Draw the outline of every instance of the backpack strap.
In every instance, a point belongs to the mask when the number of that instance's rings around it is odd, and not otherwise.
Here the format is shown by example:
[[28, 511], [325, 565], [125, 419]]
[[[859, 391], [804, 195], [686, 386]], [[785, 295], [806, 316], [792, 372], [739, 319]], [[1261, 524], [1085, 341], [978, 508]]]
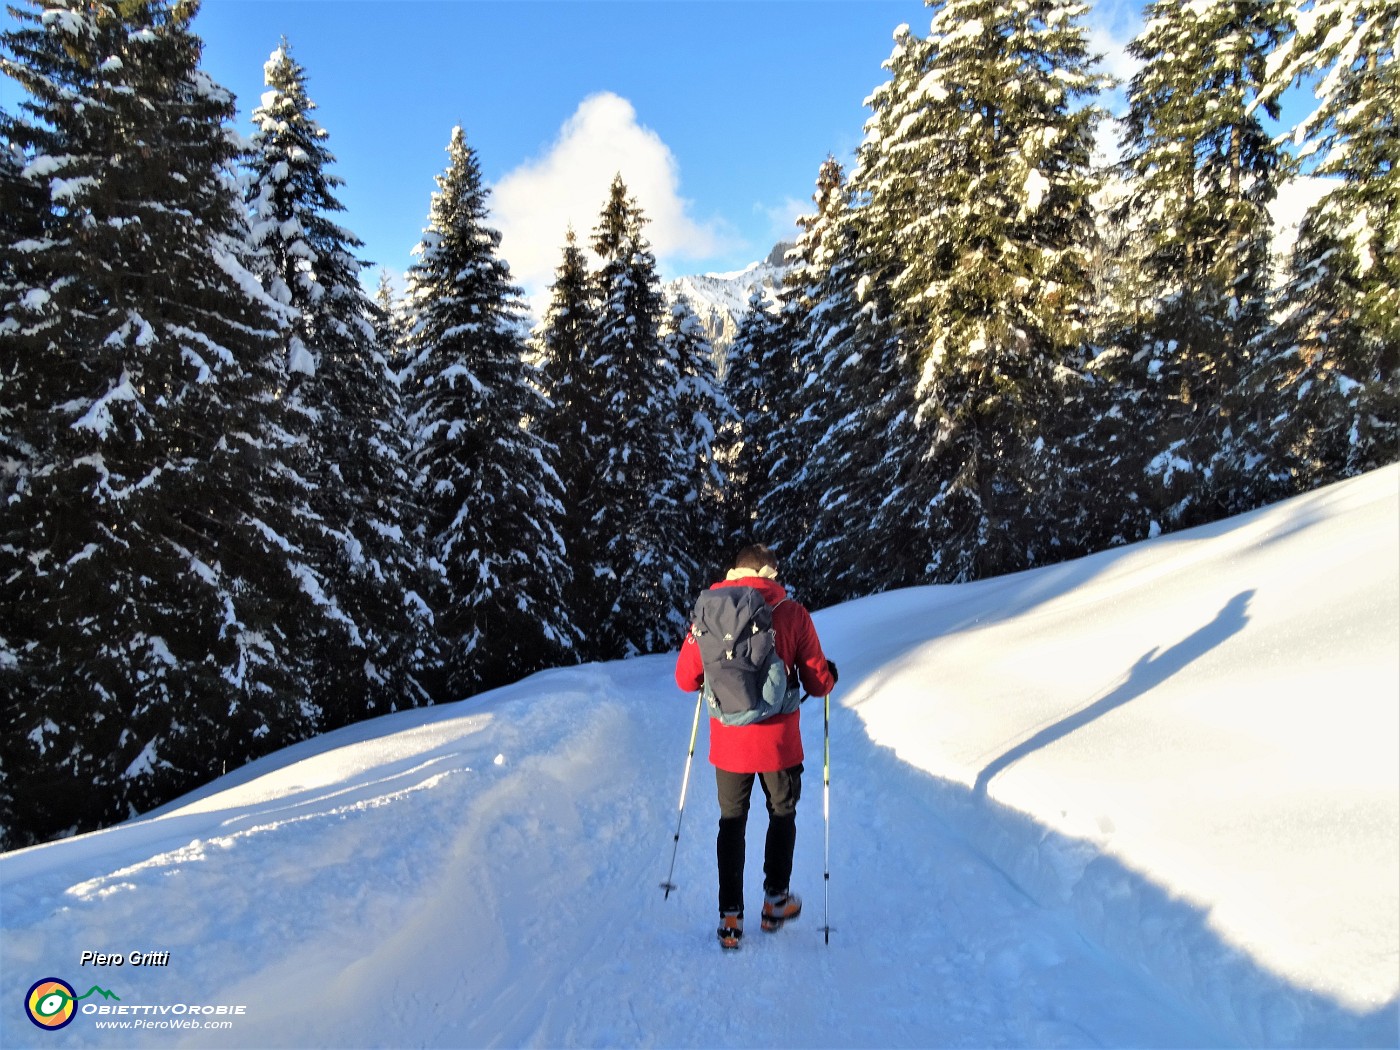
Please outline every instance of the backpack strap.
[[[799, 683], [797, 668], [795, 663], [789, 667], [784, 660], [784, 665], [786, 669], [789, 689], [796, 687]], [[770, 611], [775, 613], [778, 607], [791, 599], [785, 594], [779, 601], [770, 607]], [[776, 622], [775, 624], [775, 635], [776, 633]]]

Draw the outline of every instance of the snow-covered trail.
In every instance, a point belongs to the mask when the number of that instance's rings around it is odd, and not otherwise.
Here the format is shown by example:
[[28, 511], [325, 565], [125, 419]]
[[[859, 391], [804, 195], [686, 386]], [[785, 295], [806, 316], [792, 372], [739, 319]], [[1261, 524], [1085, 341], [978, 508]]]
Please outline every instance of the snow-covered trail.
[[[1120, 1044], [1145, 1023], [1162, 1045], [1195, 1045], [1221, 1041], [1157, 991], [1121, 974], [1062, 920], [1033, 903], [939, 823], [933, 782], [873, 747], [859, 730], [859, 721], [838, 706], [835, 713], [837, 783], [834, 788], [832, 942], [823, 941], [823, 839], [819, 708], [805, 713], [811, 760], [805, 777], [795, 881], [806, 894], [805, 916], [774, 936], [752, 928], [740, 954], [720, 958], [712, 933], [715, 917], [714, 834], [718, 813], [702, 740], [683, 823], [674, 880], [680, 888], [665, 900], [658, 886], [668, 867], [674, 816], [693, 704], [667, 691], [671, 661], [663, 658], [608, 667], [614, 689], [631, 704], [625, 717], [645, 756], [595, 823], [575, 826], [580, 851], [591, 837], [615, 858], [591, 864], [598, 877], [580, 885], [561, 877], [563, 926], [550, 916], [536, 942], [544, 957], [512, 970], [530, 972], [538, 987], [512, 989], [506, 1009], [487, 1008], [459, 1036], [470, 1045], [864, 1046]], [[748, 894], [755, 911], [761, 897], [762, 805], [757, 797], [750, 830]], [[616, 820], [630, 801], [649, 815], [639, 823]], [[554, 955], [559, 965], [535, 965]]]
[[[276, 800], [210, 799], [233, 808], [168, 817], [163, 836], [104, 857], [99, 835], [85, 841], [95, 878], [70, 888], [71, 857], [46, 888], [51, 900], [35, 901], [42, 875], [5, 870], [7, 907], [47, 913], [33, 929], [7, 932], [6, 969], [71, 973], [80, 950], [170, 949], [170, 969], [101, 973], [124, 1000], [248, 1003], [234, 1031], [189, 1037], [189, 1045], [221, 1045], [630, 1046], [1220, 1045], [1229, 1042], [1149, 982], [1127, 974], [1082, 939], [1068, 920], [1034, 903], [941, 822], [937, 784], [864, 739], [857, 717], [838, 706], [833, 710], [832, 941], [823, 944], [821, 771], [818, 757], [805, 777], [796, 882], [807, 895], [804, 917], [772, 937], [753, 929], [742, 953], [723, 957], [714, 942], [713, 842], [717, 808], [701, 735], [670, 900], [662, 892], [693, 705], [670, 684], [670, 661], [664, 657], [550, 673], [485, 704], [483, 713], [430, 722], [411, 736], [426, 749], [347, 776], [317, 777], [317, 765], [344, 769], [334, 750], [283, 771]], [[170, 1042], [170, 1035], [98, 1032], [81, 1017], [68, 1034], [79, 1043], [132, 1045]], [[751, 822], [750, 897], [760, 900], [762, 800]], [[808, 744], [820, 755], [819, 709], [806, 712]]]
[[[0, 1045], [56, 1046], [17, 1009], [29, 985], [46, 975], [113, 990], [124, 1004], [243, 1004], [229, 1031], [105, 1030], [82, 1014], [59, 1037], [72, 1046], [1056, 1046], [1397, 1045], [1400, 927], [1397, 706], [1400, 689], [1400, 471], [1392, 470], [1238, 521], [1014, 578], [884, 595], [818, 613], [817, 624], [843, 675], [832, 709], [831, 944], [823, 944], [822, 709], [810, 701], [802, 717], [808, 758], [793, 886], [807, 902], [803, 918], [773, 936], [752, 928], [741, 953], [715, 947], [714, 788], [701, 727], [670, 900], [662, 895], [694, 702], [673, 687], [670, 656], [550, 671], [470, 702], [391, 716], [304, 743], [237, 772], [148, 818], [94, 835], [0, 856]], [[82, 951], [171, 953], [162, 968], [79, 966]], [[750, 820], [748, 888], [756, 919], [765, 815], [758, 797]], [[1319, 674], [1344, 687], [1319, 707], [1309, 699]], [[1300, 700], [1279, 682], [1301, 680]]]
[[[44, 958], [66, 961], [82, 949], [178, 943], [169, 972], [104, 973], [123, 999], [249, 1003], [249, 1014], [228, 1034], [201, 1032], [188, 1043], [236, 1046], [359, 1046], [383, 1041], [412, 1046], [1045, 1046], [1141, 1043], [1187, 1047], [1228, 1042], [1162, 993], [1086, 944], [1067, 920], [1035, 904], [940, 822], [933, 782], [864, 740], [855, 715], [833, 708], [832, 945], [822, 939], [822, 797], [819, 759], [806, 776], [797, 866], [807, 914], [771, 938], [754, 929], [741, 954], [723, 957], [714, 942], [714, 785], [700, 740], [670, 900], [661, 896], [693, 707], [670, 683], [668, 657], [546, 674], [518, 697], [491, 700], [489, 712], [423, 728], [436, 745], [408, 760], [318, 785], [313, 769], [299, 769], [291, 804], [239, 806], [225, 823], [219, 811], [174, 817], [166, 840], [147, 843], [151, 861], [123, 865], [73, 890], [52, 886], [71, 903], [27, 933]], [[750, 827], [749, 895], [759, 900], [762, 801]], [[90, 1043], [126, 1042], [89, 1026], [70, 1034]], [[6, 958], [14, 961], [26, 939], [9, 932]], [[129, 1043], [168, 1043], [168, 1033], [150, 1033]], [[820, 710], [806, 713], [820, 739]], [[547, 748], [517, 752], [515, 740]]]

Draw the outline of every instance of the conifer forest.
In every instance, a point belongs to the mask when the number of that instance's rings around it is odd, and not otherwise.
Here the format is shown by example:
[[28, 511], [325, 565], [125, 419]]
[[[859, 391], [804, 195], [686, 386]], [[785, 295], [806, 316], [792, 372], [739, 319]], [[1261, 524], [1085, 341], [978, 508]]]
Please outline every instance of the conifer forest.
[[[822, 164], [778, 294], [755, 297], [734, 344], [716, 353], [689, 303], [664, 296], [643, 208], [619, 174], [591, 229], [558, 230], [561, 253], [545, 316], [534, 320], [500, 250], [479, 158], [462, 128], [443, 128], [446, 155], [405, 290], [366, 291], [360, 240], [340, 224], [331, 130], [316, 123], [310, 72], [276, 39], [251, 138], [231, 134], [236, 100], [203, 72], [194, 0], [14, 0], [15, 27], [0, 38], [0, 68], [25, 91], [17, 112], [0, 112], [0, 841], [7, 849], [114, 824], [285, 745], [396, 709], [461, 699], [549, 667], [674, 649], [694, 598], [748, 537], [773, 546], [791, 591], [812, 609], [895, 587], [968, 581], [1028, 569], [1215, 520], [1393, 462], [1400, 451], [1400, 66], [1400, 6], [1390, 0], [1203, 0], [1147, 4], [1112, 163], [1095, 156], [1106, 90], [1078, 0], [930, 0], [928, 35], [902, 30], [868, 100], [863, 142], [852, 161]], [[1271, 253], [1270, 201], [1300, 171], [1328, 181], [1284, 259]], [[1264, 129], [1284, 94], [1305, 84], [1312, 111], [1283, 137]]]

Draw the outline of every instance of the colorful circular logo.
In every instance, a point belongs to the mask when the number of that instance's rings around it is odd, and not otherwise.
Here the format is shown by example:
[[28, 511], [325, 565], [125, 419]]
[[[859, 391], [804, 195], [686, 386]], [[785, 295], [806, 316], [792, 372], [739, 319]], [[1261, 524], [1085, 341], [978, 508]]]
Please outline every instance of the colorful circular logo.
[[55, 978], [45, 978], [35, 983], [26, 995], [26, 1010], [30, 1019], [35, 1025], [47, 1030], [56, 1030], [64, 1027], [72, 1021], [76, 1013], [75, 990], [65, 981]]

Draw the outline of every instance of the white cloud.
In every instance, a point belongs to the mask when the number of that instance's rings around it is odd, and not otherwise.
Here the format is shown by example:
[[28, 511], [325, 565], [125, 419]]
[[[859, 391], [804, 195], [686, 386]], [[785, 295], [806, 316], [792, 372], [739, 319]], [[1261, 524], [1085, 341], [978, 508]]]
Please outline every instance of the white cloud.
[[1087, 21], [1090, 51], [1102, 56], [1100, 71], [1112, 77], [1117, 85], [1099, 101], [1112, 116], [1099, 124], [1094, 161], [1100, 165], [1115, 163], [1119, 158], [1120, 118], [1126, 113], [1127, 85], [1140, 70], [1142, 63], [1128, 54], [1127, 47], [1142, 30], [1142, 12], [1139, 0], [1094, 0]]
[[1127, 46], [1142, 32], [1144, 25], [1144, 6], [1141, 0], [1092, 0], [1085, 21], [1089, 31], [1089, 40], [1091, 48], [1103, 55], [1103, 71], [1126, 82], [1138, 71], [1139, 62], [1127, 54]]
[[581, 244], [586, 247], [603, 208], [614, 176], [619, 174], [649, 220], [646, 232], [659, 261], [668, 257], [703, 261], [727, 247], [728, 237], [719, 223], [697, 221], [690, 213], [690, 203], [680, 196], [680, 172], [675, 156], [656, 132], [640, 124], [630, 101], [606, 91], [584, 99], [545, 153], [507, 173], [492, 189], [492, 219], [502, 235], [501, 253], [538, 310], [559, 263], [567, 229], [572, 224]]
[[1089, 45], [1092, 51], [1102, 55], [1101, 70], [1119, 82], [1120, 89], [1124, 89], [1141, 68], [1141, 62], [1128, 54], [1127, 47], [1142, 29], [1141, 18], [1127, 16], [1123, 9], [1110, 4], [1099, 3], [1094, 6], [1088, 22]]
[[774, 205], [755, 204], [755, 211], [765, 216], [768, 224], [769, 241], [774, 244], [781, 242], [794, 242], [801, 232], [797, 225], [797, 219], [814, 213], [816, 206], [811, 200], [802, 201], [792, 197], [788, 197]]

